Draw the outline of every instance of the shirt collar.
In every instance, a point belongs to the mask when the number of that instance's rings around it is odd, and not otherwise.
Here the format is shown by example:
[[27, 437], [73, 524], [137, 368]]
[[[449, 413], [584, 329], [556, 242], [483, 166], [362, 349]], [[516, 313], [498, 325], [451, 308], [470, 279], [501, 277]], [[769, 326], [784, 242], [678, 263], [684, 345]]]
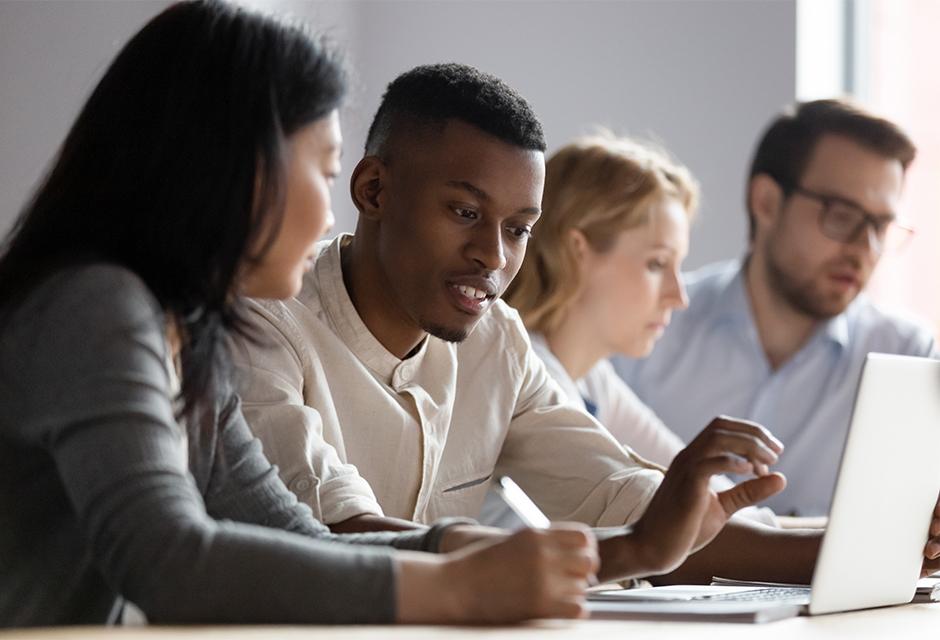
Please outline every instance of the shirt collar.
[[[716, 316], [717, 321], [738, 324], [748, 324], [754, 327], [756, 338], [756, 326], [745, 284], [745, 269], [746, 261], [739, 261], [736, 270], [723, 289], [719, 292]], [[823, 339], [843, 348], [848, 346], [850, 333], [849, 310], [822, 322], [811, 339]], [[857, 302], [853, 300], [852, 305]]]
[[848, 347], [850, 336], [850, 325], [847, 311], [840, 314], [824, 322], [816, 333], [823, 338], [844, 349]]
[[[356, 356], [360, 360], [389, 385], [395, 370], [404, 362], [386, 349], [367, 328], [354, 306], [343, 281], [341, 258], [341, 251], [352, 239], [352, 234], [340, 234], [320, 252], [314, 268], [320, 291], [321, 305], [328, 317], [334, 331]], [[409, 362], [420, 363], [426, 353], [428, 341], [426, 337], [416, 354], [409, 358]]]

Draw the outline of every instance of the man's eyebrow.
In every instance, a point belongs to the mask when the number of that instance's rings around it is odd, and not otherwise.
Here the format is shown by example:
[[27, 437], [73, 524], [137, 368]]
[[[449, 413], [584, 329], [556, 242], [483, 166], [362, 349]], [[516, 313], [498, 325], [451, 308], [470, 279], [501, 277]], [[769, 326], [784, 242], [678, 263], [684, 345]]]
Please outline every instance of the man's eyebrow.
[[[458, 188], [469, 192], [483, 202], [488, 202], [492, 200], [488, 193], [467, 181], [453, 180], [446, 183], [447, 186]], [[541, 215], [541, 209], [538, 207], [526, 207], [518, 211], [519, 214], [533, 215], [537, 216]]]
[[650, 247], [650, 249], [655, 250], [667, 250], [675, 253], [679, 250], [673, 245], [661, 242], [658, 242]]
[[446, 183], [449, 186], [459, 188], [468, 191], [479, 199], [485, 201], [490, 201], [491, 199], [489, 195], [483, 190], [469, 182], [457, 180], [453, 180]]

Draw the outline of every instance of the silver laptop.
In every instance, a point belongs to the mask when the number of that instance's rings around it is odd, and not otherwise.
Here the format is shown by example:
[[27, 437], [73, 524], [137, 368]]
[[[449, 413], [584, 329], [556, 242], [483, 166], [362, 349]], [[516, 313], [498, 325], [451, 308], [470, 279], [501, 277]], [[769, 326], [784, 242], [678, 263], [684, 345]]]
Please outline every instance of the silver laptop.
[[[861, 376], [835, 488], [829, 519], [810, 588], [785, 590], [689, 585], [600, 592], [590, 595], [592, 614], [597, 617], [673, 617], [677, 618], [767, 621], [801, 612], [811, 615], [907, 603], [914, 597], [932, 513], [940, 488], [940, 467], [935, 462], [936, 451], [940, 450], [940, 360], [874, 353], [868, 354]], [[831, 464], [825, 460], [817, 460], [816, 464]]]

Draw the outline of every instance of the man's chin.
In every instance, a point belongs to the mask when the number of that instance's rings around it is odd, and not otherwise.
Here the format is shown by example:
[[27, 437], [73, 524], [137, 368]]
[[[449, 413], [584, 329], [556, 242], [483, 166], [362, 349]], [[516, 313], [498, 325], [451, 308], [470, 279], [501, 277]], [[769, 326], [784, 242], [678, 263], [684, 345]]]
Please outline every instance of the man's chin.
[[800, 304], [794, 305], [803, 313], [820, 321], [825, 321], [835, 317], [843, 313], [851, 303], [855, 299], [856, 295], [847, 296], [841, 295], [834, 295], [807, 300], [801, 300]]
[[422, 329], [427, 333], [437, 338], [448, 342], [457, 343], [461, 343], [467, 338], [473, 327], [460, 327], [458, 328], [432, 324], [426, 324]]

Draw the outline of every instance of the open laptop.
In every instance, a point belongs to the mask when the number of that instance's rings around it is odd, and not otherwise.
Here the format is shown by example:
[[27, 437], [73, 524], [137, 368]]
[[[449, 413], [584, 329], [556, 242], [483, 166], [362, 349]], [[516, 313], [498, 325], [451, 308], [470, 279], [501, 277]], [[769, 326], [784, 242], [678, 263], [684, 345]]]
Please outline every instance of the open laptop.
[[914, 597], [933, 509], [940, 491], [940, 468], [934, 460], [940, 445], [940, 360], [873, 353], [867, 356], [859, 382], [827, 525], [810, 588], [788, 589], [686, 585], [597, 592], [588, 596], [593, 617], [611, 617], [711, 619], [761, 622], [806, 612], [811, 615], [907, 603]]

